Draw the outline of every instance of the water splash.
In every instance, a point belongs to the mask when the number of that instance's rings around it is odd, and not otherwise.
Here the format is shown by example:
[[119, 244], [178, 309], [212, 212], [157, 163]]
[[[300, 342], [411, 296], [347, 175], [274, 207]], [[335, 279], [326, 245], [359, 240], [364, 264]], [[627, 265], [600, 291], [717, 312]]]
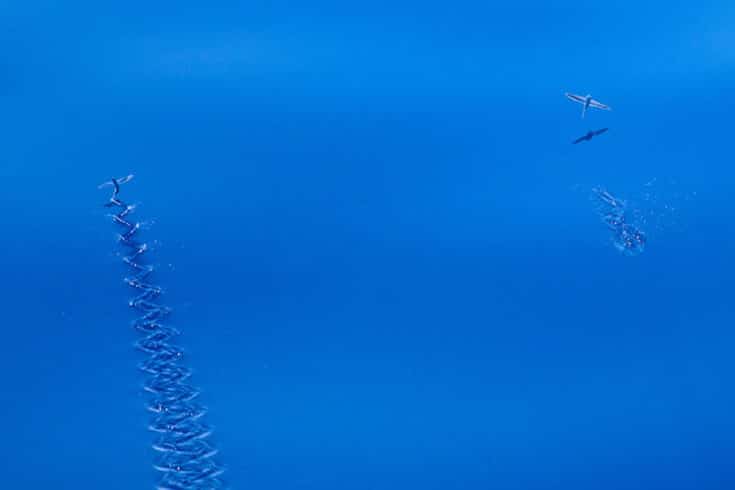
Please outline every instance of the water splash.
[[647, 240], [646, 235], [639, 226], [637, 213], [629, 210], [625, 201], [617, 198], [605, 189], [595, 187], [592, 191], [598, 213], [611, 232], [612, 242], [615, 248], [625, 255], [631, 256], [638, 255], [644, 251]]
[[135, 291], [135, 295], [128, 303], [139, 315], [132, 325], [142, 336], [136, 343], [137, 348], [147, 354], [148, 358], [140, 364], [140, 369], [148, 375], [143, 389], [149, 393], [148, 410], [153, 413], [149, 428], [158, 435], [152, 446], [157, 454], [153, 467], [160, 472], [160, 479], [156, 488], [160, 490], [215, 489], [225, 488], [220, 476], [224, 471], [213, 458], [218, 452], [208, 440], [212, 430], [202, 421], [207, 409], [197, 402], [199, 390], [187, 382], [192, 372], [182, 364], [183, 351], [173, 341], [179, 331], [163, 322], [172, 311], [158, 302], [163, 289], [151, 283], [149, 278], [154, 270], [153, 266], [146, 263], [144, 258], [149, 247], [137, 237], [142, 224], [129, 218], [135, 207], [119, 199], [120, 186], [131, 181], [133, 174], [119, 179], [112, 179], [99, 187], [113, 187], [112, 196], [105, 206], [116, 210], [110, 217], [122, 230], [118, 241], [127, 251], [122, 260], [129, 268], [130, 274], [124, 281]]

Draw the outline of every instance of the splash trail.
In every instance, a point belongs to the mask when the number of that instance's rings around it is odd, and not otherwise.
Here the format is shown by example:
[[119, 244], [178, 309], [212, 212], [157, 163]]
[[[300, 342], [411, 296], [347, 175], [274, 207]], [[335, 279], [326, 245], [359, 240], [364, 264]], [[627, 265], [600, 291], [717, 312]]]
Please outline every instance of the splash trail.
[[152, 412], [149, 429], [158, 435], [152, 445], [156, 453], [154, 468], [161, 474], [156, 489], [163, 490], [215, 489], [224, 488], [224, 484], [220, 477], [224, 470], [213, 458], [218, 452], [209, 441], [211, 430], [203, 421], [206, 410], [198, 401], [200, 391], [188, 382], [192, 372], [183, 364], [183, 350], [173, 342], [180, 332], [165, 322], [172, 310], [159, 302], [162, 288], [150, 282], [154, 267], [145, 260], [149, 249], [146, 243], [139, 239], [140, 223], [130, 219], [135, 207], [120, 199], [120, 186], [129, 182], [134, 177], [130, 175], [123, 178], [112, 179], [99, 187], [112, 187], [112, 195], [105, 206], [114, 210], [111, 219], [122, 230], [117, 239], [124, 250], [122, 259], [130, 274], [123, 280], [135, 292], [128, 304], [138, 315], [132, 325], [141, 336], [134, 345], [148, 356], [140, 365], [140, 369], [147, 375], [143, 388], [149, 394], [147, 408]]

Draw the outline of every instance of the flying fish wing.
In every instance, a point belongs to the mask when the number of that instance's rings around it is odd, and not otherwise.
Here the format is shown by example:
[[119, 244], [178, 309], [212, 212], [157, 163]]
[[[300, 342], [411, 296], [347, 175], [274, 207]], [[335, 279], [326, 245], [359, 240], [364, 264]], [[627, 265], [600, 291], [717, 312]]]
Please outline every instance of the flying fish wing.
[[600, 109], [606, 110], [610, 110], [612, 109], [608, 106], [597, 101], [593, 99], [590, 102], [590, 106], [593, 107]]
[[578, 95], [570, 93], [565, 93], [565, 96], [570, 100], [580, 103], [584, 104], [585, 102], [585, 97]]

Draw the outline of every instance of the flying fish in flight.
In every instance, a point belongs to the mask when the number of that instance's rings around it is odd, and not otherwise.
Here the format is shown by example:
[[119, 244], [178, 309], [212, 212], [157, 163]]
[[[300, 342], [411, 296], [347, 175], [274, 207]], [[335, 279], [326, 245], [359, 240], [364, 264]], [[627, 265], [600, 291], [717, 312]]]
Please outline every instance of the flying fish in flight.
[[612, 110], [609, 106], [605, 105], [594, 99], [589, 94], [585, 96], [569, 93], [565, 93], [565, 95], [568, 99], [578, 103], [582, 104], [582, 119], [585, 116], [587, 109], [591, 107], [604, 110]]

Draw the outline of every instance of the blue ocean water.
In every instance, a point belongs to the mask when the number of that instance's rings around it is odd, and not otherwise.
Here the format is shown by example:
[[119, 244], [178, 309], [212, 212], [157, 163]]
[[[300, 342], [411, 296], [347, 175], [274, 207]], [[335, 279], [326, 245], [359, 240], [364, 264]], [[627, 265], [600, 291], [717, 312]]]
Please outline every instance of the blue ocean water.
[[[205, 406], [226, 481], [232, 489], [488, 489], [526, 490], [625, 489], [705, 490], [731, 488], [735, 482], [732, 372], [733, 266], [731, 115], [735, 74], [735, 5], [724, 1], [677, 4], [660, 1], [583, 4], [579, 2], [333, 2], [132, 2], [116, 5], [81, 2], [7, 2], [0, 7], [2, 176], [4, 341], [2, 345], [4, 443], [0, 448], [1, 488], [153, 488], [157, 480], [140, 361], [116, 232], [103, 207], [110, 194], [96, 185], [133, 172], [123, 191], [136, 208], [167, 303]], [[589, 194], [603, 187], [639, 214], [646, 249], [633, 257], [619, 253]], [[614, 108], [610, 112], [590, 110], [585, 119], [563, 92], [591, 95]], [[571, 141], [603, 126], [610, 131], [576, 146]]]

